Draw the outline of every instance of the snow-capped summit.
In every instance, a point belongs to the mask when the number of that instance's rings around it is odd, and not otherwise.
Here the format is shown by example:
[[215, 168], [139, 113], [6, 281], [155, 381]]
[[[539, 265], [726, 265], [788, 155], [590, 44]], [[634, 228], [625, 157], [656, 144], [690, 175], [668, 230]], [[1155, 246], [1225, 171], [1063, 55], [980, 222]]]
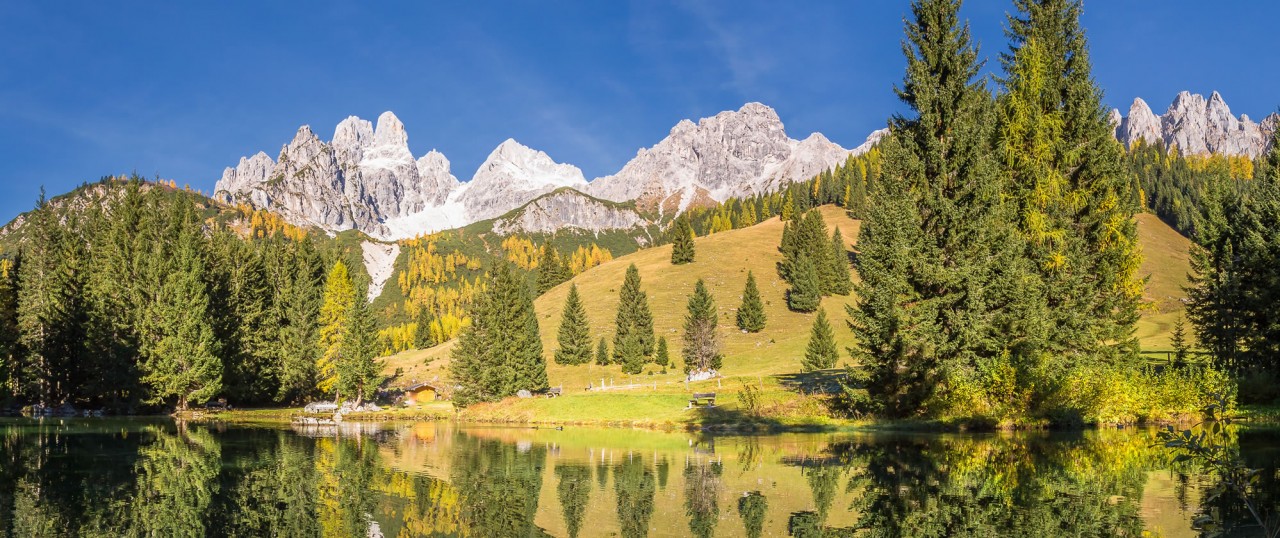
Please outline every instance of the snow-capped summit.
[[586, 188], [587, 184], [580, 169], [570, 164], [557, 163], [544, 152], [531, 149], [509, 138], [492, 151], [476, 171], [465, 192], [459, 195], [459, 200], [474, 220], [482, 220], [498, 216], [539, 196], [561, 187], [570, 187], [581, 190]]
[[651, 148], [643, 149], [616, 174], [593, 180], [590, 194], [613, 201], [635, 200], [643, 208], [656, 209], [665, 214], [683, 211], [691, 205], [706, 204], [729, 198], [767, 191], [794, 181], [802, 181], [845, 160], [850, 152], [816, 133], [802, 141], [788, 139], [783, 125], [775, 110], [762, 103], [746, 103], [738, 111], [725, 111], [697, 122], [682, 120], [673, 127], [668, 136]]

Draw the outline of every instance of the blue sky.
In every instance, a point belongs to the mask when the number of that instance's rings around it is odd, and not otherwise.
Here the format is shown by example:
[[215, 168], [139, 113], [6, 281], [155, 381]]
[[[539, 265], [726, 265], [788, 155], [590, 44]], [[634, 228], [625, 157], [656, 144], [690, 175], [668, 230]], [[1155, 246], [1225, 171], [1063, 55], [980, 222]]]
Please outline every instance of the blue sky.
[[[225, 166], [261, 149], [274, 157], [300, 124], [309, 124], [326, 140], [339, 120], [353, 114], [369, 119], [391, 109], [405, 122], [415, 156], [439, 148], [452, 162], [455, 175], [466, 181], [492, 149], [508, 136], [582, 168], [588, 179], [616, 171], [640, 149], [656, 143], [682, 118], [697, 119], [756, 100], [776, 108], [793, 139], [818, 131], [846, 147], [856, 146], [900, 106], [891, 92], [905, 66], [899, 47], [907, 1], [753, 2], [445, 2], [298, 3], [276, 2], [0, 2], [0, 148], [0, 223], [31, 207], [42, 184], [52, 196], [103, 175], [131, 172], [173, 179], [209, 191]], [[1280, 7], [1272, 2], [1088, 1], [1085, 15], [1097, 77], [1111, 105], [1126, 109], [1134, 96], [1142, 96], [1160, 114], [1178, 91], [1221, 92], [1234, 112], [1260, 118], [1280, 106], [1280, 63], [1273, 31]], [[1002, 32], [1008, 2], [971, 0], [963, 10], [994, 69], [996, 54], [1007, 47]]]

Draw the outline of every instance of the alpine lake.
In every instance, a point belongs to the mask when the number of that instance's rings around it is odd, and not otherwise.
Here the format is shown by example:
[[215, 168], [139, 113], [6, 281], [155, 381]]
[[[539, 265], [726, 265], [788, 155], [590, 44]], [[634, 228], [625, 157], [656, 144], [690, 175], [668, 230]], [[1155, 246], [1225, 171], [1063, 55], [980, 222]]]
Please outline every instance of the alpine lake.
[[[165, 419], [44, 419], [0, 419], [0, 536], [460, 536], [483, 537], [584, 536], [1198, 536], [1192, 521], [1205, 509], [1239, 526], [1227, 536], [1254, 536], [1260, 533], [1237, 500], [1227, 495], [1201, 505], [1213, 479], [1190, 468], [1174, 467], [1153, 430], [1140, 428], [971, 434], [862, 432], [725, 435], [624, 429], [487, 427], [447, 422], [351, 422], [329, 425], [186, 423]], [[1232, 433], [1247, 464], [1261, 469], [1270, 507], [1280, 495], [1275, 466], [1280, 459], [1280, 430], [1238, 428]]]

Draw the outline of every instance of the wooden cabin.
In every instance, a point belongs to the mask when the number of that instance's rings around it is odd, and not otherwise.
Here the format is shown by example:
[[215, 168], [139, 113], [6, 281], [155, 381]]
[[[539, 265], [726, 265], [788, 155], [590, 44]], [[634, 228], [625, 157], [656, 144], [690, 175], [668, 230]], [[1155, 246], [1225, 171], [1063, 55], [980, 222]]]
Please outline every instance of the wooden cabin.
[[428, 403], [438, 400], [439, 394], [438, 388], [434, 385], [429, 383], [417, 383], [405, 389], [404, 396], [407, 405], [414, 405]]

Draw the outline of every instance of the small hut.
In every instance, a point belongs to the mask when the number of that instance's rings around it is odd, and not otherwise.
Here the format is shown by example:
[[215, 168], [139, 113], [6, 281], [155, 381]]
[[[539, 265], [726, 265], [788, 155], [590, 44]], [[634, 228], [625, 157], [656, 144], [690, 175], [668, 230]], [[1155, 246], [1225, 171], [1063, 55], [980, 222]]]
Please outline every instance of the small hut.
[[404, 396], [406, 405], [414, 405], [432, 402], [438, 399], [439, 395], [439, 391], [437, 387], [430, 383], [423, 382], [412, 385], [405, 389]]

